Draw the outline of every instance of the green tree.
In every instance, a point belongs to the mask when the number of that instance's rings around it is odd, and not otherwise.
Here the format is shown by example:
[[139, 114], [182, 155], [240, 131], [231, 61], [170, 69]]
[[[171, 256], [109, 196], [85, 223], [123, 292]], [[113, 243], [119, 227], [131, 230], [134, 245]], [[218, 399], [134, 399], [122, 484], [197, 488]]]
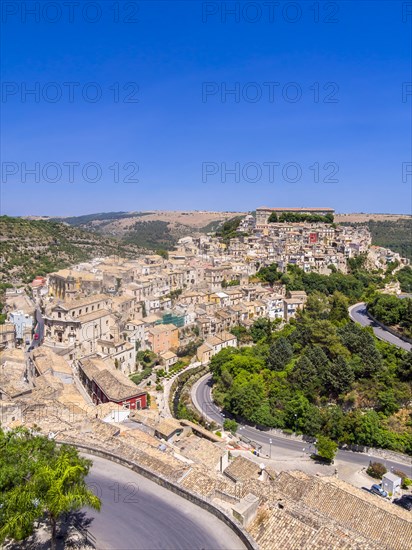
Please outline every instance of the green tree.
[[412, 299], [408, 299], [404, 301], [404, 305], [403, 309], [401, 313], [400, 325], [404, 331], [407, 336], [412, 336]]
[[412, 382], [412, 351], [408, 352], [404, 358], [399, 364], [397, 368], [397, 372], [400, 379], [405, 381], [408, 382]]
[[346, 428], [352, 435], [353, 439], [351, 442], [363, 445], [377, 447], [384, 447], [384, 435], [380, 423], [380, 419], [378, 414], [375, 410], [370, 410], [364, 413], [358, 410], [356, 410], [346, 416], [347, 421]]
[[256, 410], [257, 410], [264, 399], [265, 393], [264, 383], [261, 377], [257, 374], [250, 374], [242, 370], [234, 379], [232, 388], [231, 388], [226, 396], [225, 403], [225, 407], [232, 412], [245, 418], [251, 419]]
[[327, 319], [329, 315], [330, 309], [330, 305], [327, 296], [321, 292], [316, 291], [309, 295], [307, 301], [305, 305], [305, 312], [310, 318], [315, 319]]
[[412, 293], [412, 268], [409, 266], [407, 266], [398, 271], [396, 275], [400, 283], [402, 292], [411, 293]]
[[230, 431], [233, 434], [235, 434], [238, 428], [238, 424], [235, 420], [229, 419], [225, 419], [223, 426], [226, 431]]
[[368, 309], [379, 321], [388, 326], [397, 325], [401, 321], [403, 312], [405, 308], [405, 302], [395, 296], [386, 294], [378, 294], [372, 303], [368, 303]]
[[331, 462], [334, 460], [338, 447], [337, 443], [333, 441], [329, 438], [320, 434], [317, 439], [316, 446], [318, 456], [319, 456]]
[[314, 400], [318, 391], [321, 386], [321, 381], [317, 369], [306, 355], [302, 355], [296, 363], [289, 377], [292, 384], [303, 392], [310, 400]]
[[239, 343], [245, 343], [249, 342], [253, 339], [252, 338], [247, 328], [241, 325], [238, 325], [233, 327], [230, 331], [237, 339]]
[[276, 264], [271, 264], [271, 265], [260, 269], [256, 274], [258, 278], [266, 282], [271, 286], [276, 282], [280, 281], [282, 277], [282, 273], [279, 272]]
[[333, 395], [337, 395], [345, 393], [349, 391], [354, 380], [354, 372], [346, 360], [339, 355], [331, 364], [329, 371], [326, 374], [327, 383], [326, 384], [328, 389]]
[[169, 255], [167, 251], [163, 249], [158, 249], [157, 251], [156, 249], [156, 254], [157, 254], [163, 258], [166, 259], [170, 258], [169, 257]]
[[229, 347], [221, 350], [220, 352], [213, 356], [210, 362], [210, 370], [215, 378], [219, 378], [221, 374], [223, 366], [227, 363], [229, 359], [237, 354], [239, 352], [235, 348]]
[[367, 377], [373, 376], [380, 371], [383, 367], [382, 357], [374, 343], [365, 347], [362, 351], [360, 355], [363, 363], [363, 375]]
[[293, 357], [293, 351], [292, 347], [286, 338], [280, 337], [272, 344], [269, 350], [268, 362], [268, 366], [271, 370], [278, 371], [282, 371]]
[[389, 388], [388, 390], [382, 391], [378, 393], [378, 410], [382, 412], [385, 416], [389, 416], [397, 412], [401, 408], [395, 396], [393, 389]]
[[330, 311], [329, 320], [333, 322], [340, 322], [349, 320], [349, 312], [348, 314], [349, 300], [342, 292], [336, 291], [333, 294], [331, 301], [331, 307]]
[[304, 352], [305, 356], [309, 359], [314, 366], [317, 372], [320, 379], [324, 382], [327, 380], [327, 373], [330, 368], [330, 362], [325, 352], [321, 347], [316, 345], [311, 346], [306, 348]]
[[328, 320], [316, 320], [311, 323], [312, 337], [312, 343], [321, 347], [328, 357], [333, 358], [339, 356], [349, 358], [350, 355], [347, 349], [343, 346], [335, 325]]
[[[39, 448], [43, 444], [37, 440], [37, 452], [32, 455], [23, 454], [28, 462], [24, 465], [30, 474], [23, 479], [16, 479], [12, 486], [1, 496], [0, 503], [0, 541], [10, 538], [18, 541], [22, 540], [34, 531], [34, 522], [40, 519], [45, 515], [49, 519], [51, 530], [51, 546], [53, 550], [56, 548], [58, 522], [62, 514], [88, 506], [100, 511], [101, 501], [86, 487], [85, 478], [92, 463], [88, 460], [80, 457], [76, 449], [66, 446], [58, 447], [53, 443], [49, 444], [43, 443], [44, 452]], [[23, 438], [28, 438], [26, 433]]]
[[323, 412], [323, 433], [332, 439], [336, 441], [340, 442], [345, 440], [345, 420], [344, 413], [341, 407], [335, 405], [326, 408]]
[[270, 320], [262, 317], [257, 319], [256, 319], [250, 329], [250, 332], [253, 342], [256, 343], [263, 339], [270, 340], [271, 336], [271, 331], [272, 329]]

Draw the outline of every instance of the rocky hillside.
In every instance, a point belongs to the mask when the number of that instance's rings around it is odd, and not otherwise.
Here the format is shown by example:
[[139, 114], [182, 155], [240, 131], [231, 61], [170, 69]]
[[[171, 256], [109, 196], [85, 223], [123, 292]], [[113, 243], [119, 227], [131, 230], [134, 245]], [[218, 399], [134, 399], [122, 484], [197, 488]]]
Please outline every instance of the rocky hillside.
[[44, 220], [32, 220], [19, 218], [0, 216], [0, 282], [29, 282], [37, 275], [42, 275], [97, 256], [118, 255], [124, 257], [133, 257], [142, 252], [142, 248], [132, 243], [121, 242], [117, 239], [54, 221]]

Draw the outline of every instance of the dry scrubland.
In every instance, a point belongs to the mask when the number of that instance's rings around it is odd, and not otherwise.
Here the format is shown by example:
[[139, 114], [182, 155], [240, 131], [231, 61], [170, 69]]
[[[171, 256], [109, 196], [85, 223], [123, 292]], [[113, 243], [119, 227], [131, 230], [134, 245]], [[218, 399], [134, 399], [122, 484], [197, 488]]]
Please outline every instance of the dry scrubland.
[[335, 221], [338, 223], [365, 223], [371, 220], [376, 222], [389, 221], [394, 221], [398, 219], [407, 219], [411, 217], [411, 216], [404, 214], [378, 214], [356, 213], [352, 213], [348, 214], [335, 214]]
[[102, 220], [96, 220], [91, 222], [90, 226], [96, 229], [101, 228], [107, 233], [120, 234], [132, 230], [136, 223], [153, 222], [163, 222], [168, 224], [171, 230], [176, 229], [182, 226], [186, 226], [195, 231], [199, 231], [213, 223], [218, 223], [237, 216], [244, 216], [246, 212], [206, 212], [190, 211], [186, 212], [182, 211], [156, 211], [154, 212], [138, 212], [134, 217], [113, 220], [109, 223]]

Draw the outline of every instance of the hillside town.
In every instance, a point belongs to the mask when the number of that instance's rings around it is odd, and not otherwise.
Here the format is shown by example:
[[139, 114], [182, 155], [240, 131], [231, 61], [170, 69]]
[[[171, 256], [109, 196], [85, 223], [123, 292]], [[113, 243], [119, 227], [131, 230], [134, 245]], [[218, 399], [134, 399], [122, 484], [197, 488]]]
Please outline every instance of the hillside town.
[[[174, 419], [167, 402], [171, 383], [183, 369], [203, 369], [223, 348], [239, 346], [234, 327], [249, 329], [261, 317], [281, 328], [306, 307], [306, 291], [287, 291], [285, 284], [268, 284], [256, 276], [261, 268], [274, 264], [284, 273], [289, 265], [296, 265], [306, 273], [347, 272], [347, 260], [363, 254], [374, 268], [385, 268], [390, 262], [409, 263], [391, 250], [371, 246], [371, 236], [365, 227], [338, 226], [333, 223], [270, 221], [291, 210], [298, 215], [325, 216], [334, 212], [330, 209], [279, 209], [262, 207], [240, 220], [235, 237], [209, 234], [181, 238], [175, 249], [167, 254], [146, 253], [130, 261], [116, 256], [98, 258], [34, 279], [28, 288], [14, 284], [5, 291], [7, 320], [0, 328], [1, 363], [0, 400], [1, 423], [4, 427], [27, 426], [59, 441], [101, 449], [127, 458], [211, 501], [235, 517], [262, 548], [382, 548], [409, 549], [412, 529], [408, 513], [333, 476], [321, 477], [301, 472], [277, 472], [249, 452], [254, 448], [229, 434], [218, 435], [191, 421]], [[281, 542], [293, 536], [294, 546]], [[328, 505], [332, 497], [340, 506]], [[367, 513], [370, 521], [361, 521]], [[276, 531], [277, 544], [272, 543]]]

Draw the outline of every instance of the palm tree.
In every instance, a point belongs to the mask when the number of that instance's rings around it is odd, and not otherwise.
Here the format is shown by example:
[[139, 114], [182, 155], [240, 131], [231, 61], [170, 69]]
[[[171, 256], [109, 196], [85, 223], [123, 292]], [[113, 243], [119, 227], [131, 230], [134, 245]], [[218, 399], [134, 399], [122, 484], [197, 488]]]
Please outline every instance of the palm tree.
[[92, 463], [78, 455], [77, 450], [63, 445], [55, 454], [52, 460], [40, 461], [36, 467], [34, 473], [26, 483], [17, 485], [7, 494], [0, 512], [0, 517], [2, 525], [0, 529], [0, 541], [8, 537], [18, 540], [26, 538], [33, 530], [35, 521], [46, 515], [49, 520], [51, 529], [51, 546], [52, 550], [56, 549], [58, 521], [62, 514], [88, 506], [99, 511], [101, 507], [101, 501], [86, 487], [85, 478]]

